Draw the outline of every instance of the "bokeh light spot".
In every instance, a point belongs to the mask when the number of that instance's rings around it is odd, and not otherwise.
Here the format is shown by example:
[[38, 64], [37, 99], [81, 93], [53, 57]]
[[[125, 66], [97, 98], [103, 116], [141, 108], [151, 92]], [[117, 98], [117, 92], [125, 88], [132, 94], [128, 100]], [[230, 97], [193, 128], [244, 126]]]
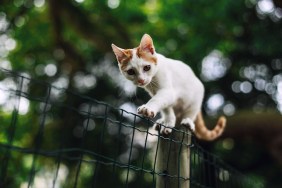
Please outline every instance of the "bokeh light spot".
[[211, 81], [216, 80], [223, 77], [226, 73], [229, 68], [230, 68], [231, 64], [230, 60], [224, 57], [222, 53], [218, 50], [214, 50], [204, 58], [202, 62], [201, 75], [202, 79], [206, 81]]
[[257, 7], [261, 13], [262, 12], [264, 14], [266, 14], [270, 13], [274, 11], [274, 5], [272, 0], [261, 0], [259, 1], [258, 2]]
[[114, 9], [118, 8], [120, 4], [120, 0], [108, 0], [107, 3], [108, 7], [112, 9]]
[[213, 95], [208, 99], [207, 104], [210, 109], [215, 110], [219, 108], [219, 107], [223, 105], [224, 101], [223, 96], [220, 94], [215, 94]]
[[57, 72], [57, 69], [56, 65], [52, 64], [49, 64], [45, 66], [44, 70], [46, 75], [50, 77], [54, 76]]

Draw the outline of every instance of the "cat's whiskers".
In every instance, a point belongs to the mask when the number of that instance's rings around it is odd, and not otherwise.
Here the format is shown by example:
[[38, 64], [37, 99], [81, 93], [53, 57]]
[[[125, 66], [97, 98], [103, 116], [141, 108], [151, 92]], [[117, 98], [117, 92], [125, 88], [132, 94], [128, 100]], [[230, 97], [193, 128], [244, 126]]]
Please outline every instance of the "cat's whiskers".
[[153, 80], [150, 82], [150, 85], [151, 89], [159, 89], [159, 85], [157, 81]]

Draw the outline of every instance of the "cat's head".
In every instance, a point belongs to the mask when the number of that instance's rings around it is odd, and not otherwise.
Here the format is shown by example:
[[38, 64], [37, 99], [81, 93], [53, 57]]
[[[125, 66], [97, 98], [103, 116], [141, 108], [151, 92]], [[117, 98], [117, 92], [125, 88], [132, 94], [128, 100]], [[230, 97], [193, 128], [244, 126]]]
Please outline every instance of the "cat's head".
[[137, 48], [129, 49], [124, 49], [120, 48], [113, 44], [112, 45], [113, 52], [115, 53], [118, 63], [119, 68], [122, 74], [129, 80], [130, 80], [136, 85], [140, 87], [144, 87], [149, 84], [156, 73], [158, 67], [157, 58], [152, 39], [148, 34], [144, 34], [141, 40], [140, 44]]

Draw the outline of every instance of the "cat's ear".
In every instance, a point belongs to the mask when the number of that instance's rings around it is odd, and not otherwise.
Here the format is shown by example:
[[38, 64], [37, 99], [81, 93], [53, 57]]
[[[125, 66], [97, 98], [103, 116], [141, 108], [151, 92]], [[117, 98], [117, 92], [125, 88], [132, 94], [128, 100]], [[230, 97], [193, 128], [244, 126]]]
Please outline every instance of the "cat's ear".
[[155, 51], [152, 38], [147, 34], [144, 34], [141, 40], [140, 45], [140, 47], [139, 45], [141, 51], [146, 52], [148, 52], [152, 54], [153, 55]]
[[111, 46], [112, 46], [113, 51], [116, 56], [117, 59], [119, 63], [122, 63], [129, 58], [129, 56], [127, 52], [125, 52], [127, 51], [123, 49], [116, 46], [117, 45], [112, 44]]

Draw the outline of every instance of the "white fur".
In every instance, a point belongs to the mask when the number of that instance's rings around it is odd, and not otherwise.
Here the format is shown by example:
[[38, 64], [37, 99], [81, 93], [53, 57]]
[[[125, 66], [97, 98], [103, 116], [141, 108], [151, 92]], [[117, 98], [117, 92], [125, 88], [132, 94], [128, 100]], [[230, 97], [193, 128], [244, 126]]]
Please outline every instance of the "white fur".
[[[161, 112], [161, 119], [157, 120], [157, 124], [158, 123], [164, 124], [167, 128], [161, 128], [161, 132], [166, 133], [166, 134], [171, 132], [171, 128], [175, 126], [176, 116], [182, 119], [181, 124], [184, 124], [188, 126], [193, 130], [195, 129], [194, 121], [197, 115], [200, 111], [204, 94], [204, 88], [201, 82], [195, 75], [189, 66], [180, 61], [175, 60], [167, 58], [160, 54], [157, 54], [157, 63], [156, 70], [151, 82], [146, 87], [145, 85], [145, 90], [148, 91], [152, 98], [145, 104], [138, 108], [138, 113], [142, 114], [146, 116], [151, 117], [155, 116], [159, 112]], [[132, 62], [135, 61], [133, 57]]]
[[[155, 117], [159, 111], [161, 114], [161, 119], [157, 120], [155, 125], [156, 129], [160, 129], [161, 132], [166, 134], [170, 133], [176, 122], [176, 119], [181, 120], [180, 123], [189, 126], [193, 130], [195, 130], [194, 122], [198, 113], [200, 112], [204, 93], [204, 88], [200, 80], [195, 75], [189, 66], [180, 61], [167, 58], [162, 55], [155, 52], [152, 39], [149, 35], [145, 34], [141, 40], [139, 48], [132, 49], [132, 56], [130, 59], [124, 52], [124, 50], [112, 44], [112, 48], [119, 62], [119, 67], [122, 74], [136, 85], [145, 89], [149, 93], [152, 98], [145, 104], [141, 106], [137, 109], [138, 113], [151, 118]], [[157, 59], [157, 63], [150, 62], [144, 58], [137, 56], [137, 49], [142, 50], [145, 54], [146, 57], [152, 57]], [[119, 59], [123, 60], [124, 58], [128, 58], [128, 62], [125, 68], [123, 62], [120, 62]], [[148, 65], [152, 68], [148, 71], [144, 71], [144, 66]], [[129, 75], [127, 71], [133, 69], [135, 73], [134, 75]], [[141, 84], [137, 81], [141, 79], [141, 80], [145, 81]], [[159, 125], [161, 124], [165, 125], [165, 127]]]

